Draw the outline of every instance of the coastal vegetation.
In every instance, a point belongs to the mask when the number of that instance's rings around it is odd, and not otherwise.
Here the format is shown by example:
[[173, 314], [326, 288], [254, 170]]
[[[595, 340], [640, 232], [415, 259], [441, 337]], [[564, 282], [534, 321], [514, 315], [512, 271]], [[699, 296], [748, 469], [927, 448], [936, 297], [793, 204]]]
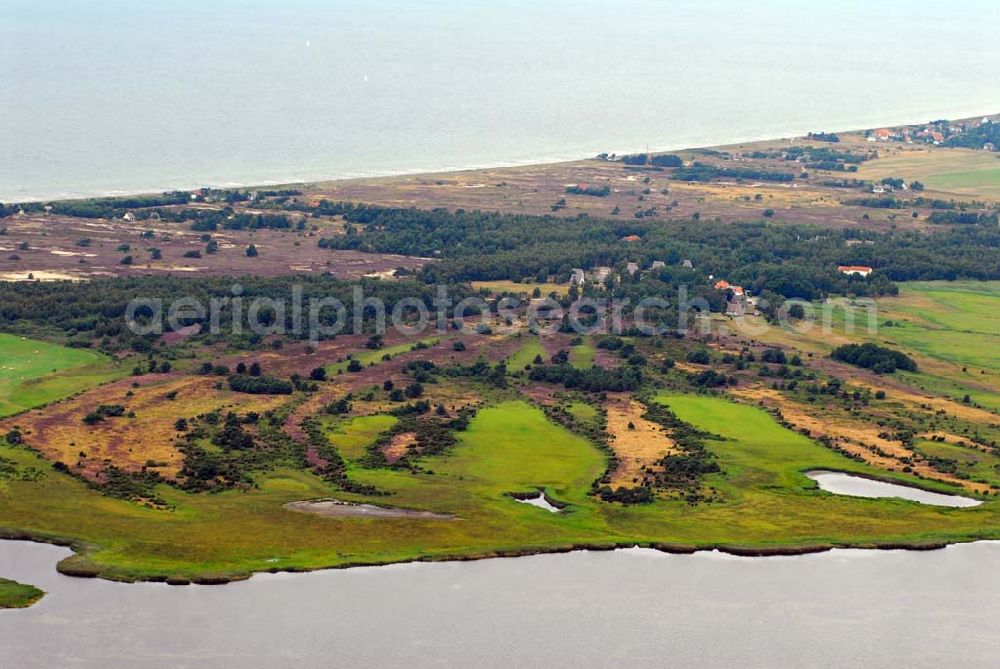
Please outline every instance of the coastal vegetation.
[[[76, 553], [59, 566], [67, 574], [214, 584], [266, 570], [288, 570], [639, 545], [678, 551], [719, 548], [741, 554], [795, 553], [839, 546], [928, 546], [1000, 536], [1000, 363], [997, 356], [998, 209], [987, 194], [958, 199], [934, 189], [934, 176], [909, 167], [952, 148], [887, 148], [856, 133], [818, 133], [792, 146], [772, 143], [588, 161], [560, 179], [521, 187], [524, 206], [503, 200], [515, 179], [455, 191], [498, 198], [508, 206], [468, 207], [443, 183], [433, 207], [399, 198], [348, 198], [356, 182], [331, 197], [320, 186], [252, 193], [239, 189], [10, 208], [1, 211], [24, 281], [0, 283], [0, 535], [68, 544]], [[981, 500], [975, 509], [937, 508], [902, 500], [849, 498], [821, 491], [806, 471], [842, 472]], [[378, 311], [359, 297], [435, 310], [438, 285], [448, 289], [444, 328], [415, 334], [380, 328]], [[335, 309], [318, 314], [315, 338], [276, 302], [292, 296], [339, 299], [359, 328], [340, 332]], [[125, 313], [136, 295], [165, 305], [181, 297], [219, 306], [215, 315], [191, 311], [159, 327], [151, 305], [131, 314], [145, 332], [126, 328]], [[648, 314], [665, 328], [653, 336], [627, 313], [616, 330], [602, 301], [637, 301], [665, 297]], [[115, 270], [79, 281], [40, 281], [31, 272], [49, 255], [85, 274], [92, 260]], [[106, 222], [59, 238], [52, 224], [78, 218]], [[273, 300], [256, 312], [257, 332], [235, 298]], [[553, 309], [577, 306], [592, 300], [575, 316], [594, 331], [582, 332]], [[457, 319], [454, 304], [474, 296], [484, 301]], [[559, 513], [519, 502], [542, 494]], [[875, 326], [852, 321], [862, 308]], [[810, 311], [827, 320], [810, 330]], [[212, 321], [235, 325], [213, 333]]]

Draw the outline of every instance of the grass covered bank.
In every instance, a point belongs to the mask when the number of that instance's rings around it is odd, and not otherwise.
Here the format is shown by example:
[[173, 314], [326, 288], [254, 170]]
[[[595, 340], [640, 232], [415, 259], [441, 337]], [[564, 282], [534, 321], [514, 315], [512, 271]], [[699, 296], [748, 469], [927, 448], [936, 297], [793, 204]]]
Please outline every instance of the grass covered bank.
[[45, 592], [33, 586], [2, 578], [0, 578], [0, 609], [5, 609], [26, 608], [34, 604], [44, 596]]

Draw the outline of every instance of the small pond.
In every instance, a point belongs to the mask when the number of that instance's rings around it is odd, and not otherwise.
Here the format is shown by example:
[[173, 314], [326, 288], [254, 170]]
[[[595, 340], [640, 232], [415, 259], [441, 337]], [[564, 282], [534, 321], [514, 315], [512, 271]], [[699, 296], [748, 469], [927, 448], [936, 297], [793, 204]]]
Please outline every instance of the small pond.
[[898, 498], [925, 504], [961, 508], [978, 506], [982, 502], [972, 498], [933, 492], [913, 487], [880, 481], [845, 473], [822, 470], [815, 470], [805, 473], [809, 478], [817, 482], [822, 490], [835, 494], [871, 498]]
[[562, 511], [563, 506], [558, 506], [551, 501], [541, 490], [537, 494], [531, 495], [512, 495], [516, 501], [538, 507], [550, 512], [555, 513]]

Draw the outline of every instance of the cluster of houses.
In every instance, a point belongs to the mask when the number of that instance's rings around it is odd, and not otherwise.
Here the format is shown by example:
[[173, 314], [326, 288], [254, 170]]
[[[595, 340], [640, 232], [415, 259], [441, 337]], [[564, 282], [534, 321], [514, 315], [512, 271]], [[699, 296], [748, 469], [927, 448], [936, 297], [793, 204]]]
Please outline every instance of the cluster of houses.
[[[732, 284], [724, 279], [720, 279], [714, 285], [714, 289], [727, 292], [727, 303], [726, 314], [733, 317], [740, 317], [750, 313], [754, 315], [759, 315], [757, 298], [750, 296], [742, 286]], [[871, 266], [848, 265], [840, 265], [837, 270], [845, 275], [867, 277], [875, 270]]]
[[[747, 291], [743, 286], [732, 284], [724, 279], [719, 279], [714, 285], [714, 289], [727, 292], [726, 315], [733, 317], [742, 317], [749, 313], [753, 315], [760, 315], [758, 308], [758, 298], [749, 295]], [[613, 273], [613, 268], [606, 266], [598, 266], [588, 272], [581, 268], [573, 268], [570, 280], [571, 285], [581, 288], [589, 281], [602, 286]], [[852, 265], [839, 265], [837, 268], [840, 273], [850, 276], [868, 277], [874, 270], [872, 266]], [[629, 275], [633, 276], [642, 271], [638, 262], [628, 262], [625, 270]], [[653, 261], [648, 271], [653, 271], [666, 267], [666, 263], [662, 261]], [[689, 260], [684, 260], [682, 264], [684, 268], [693, 269], [693, 263]]]
[[892, 141], [912, 144], [918, 140], [935, 145], [940, 145], [947, 139], [946, 135], [941, 131], [927, 127], [916, 131], [909, 128], [894, 130], [883, 128], [872, 131], [867, 135], [867, 141], [872, 142], [888, 142]]
[[[875, 183], [870, 189], [873, 194], [882, 194], [891, 193], [895, 191], [895, 187], [890, 184], [884, 183]], [[904, 182], [899, 189], [903, 190], [907, 190], [907, 186]]]
[[[613, 273], [613, 268], [608, 266], [597, 266], [588, 272], [581, 268], [575, 268], [571, 270], [570, 285], [582, 288], [588, 281], [602, 286]], [[631, 277], [642, 271], [638, 262], [629, 262], [626, 266], [626, 271]], [[652, 272], [666, 267], [666, 263], [662, 261], [652, 261], [647, 271]], [[689, 259], [684, 259], [681, 264], [685, 269], [694, 269], [693, 264]]]
[[[960, 134], [968, 129], [977, 127], [982, 124], [991, 122], [990, 117], [984, 117], [979, 121], [975, 121], [968, 123], [955, 123], [947, 121], [940, 121], [928, 124], [921, 127], [916, 126], [892, 129], [882, 128], [870, 131], [866, 135], [867, 141], [875, 143], [880, 142], [900, 142], [909, 144], [922, 143], [941, 145], [949, 138]], [[982, 149], [992, 151], [996, 148], [988, 142]]]
[[746, 315], [748, 306], [752, 308], [755, 315], [759, 312], [756, 311], [756, 298], [749, 297], [745, 289], [742, 286], [730, 284], [727, 280], [719, 280], [713, 285], [716, 290], [726, 291], [728, 294], [726, 314], [734, 317], [738, 317]]

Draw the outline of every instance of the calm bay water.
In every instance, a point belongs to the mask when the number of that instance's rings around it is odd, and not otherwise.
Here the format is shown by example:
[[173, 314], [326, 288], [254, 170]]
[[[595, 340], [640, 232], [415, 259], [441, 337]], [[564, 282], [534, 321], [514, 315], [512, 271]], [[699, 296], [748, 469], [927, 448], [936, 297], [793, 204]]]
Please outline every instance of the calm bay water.
[[784, 666], [835, 667], [995, 667], [1000, 647], [1000, 542], [958, 545], [931, 552], [841, 550], [806, 556], [769, 558], [737, 558], [714, 553], [678, 556], [637, 549], [604, 553], [578, 553], [461, 563], [417, 564], [298, 574], [260, 575], [233, 585], [172, 587], [160, 584], [124, 584], [64, 577], [55, 573], [54, 562], [69, 553], [66, 549], [20, 542], [0, 542], [0, 574], [38, 585], [50, 593], [28, 610], [0, 612], [0, 666], [278, 667], [591, 666], [771, 667]]
[[995, 66], [1000, 60], [1000, 5], [990, 0], [834, 0], [830, 2], [713, 0], [636, 1], [588, 0], [438, 0], [424, 3], [383, 0], [176, 0], [165, 4], [128, 0], [5, 0], [0, 15], [0, 197], [3, 201], [421, 171], [584, 157], [603, 151], [663, 149], [1000, 111]]

